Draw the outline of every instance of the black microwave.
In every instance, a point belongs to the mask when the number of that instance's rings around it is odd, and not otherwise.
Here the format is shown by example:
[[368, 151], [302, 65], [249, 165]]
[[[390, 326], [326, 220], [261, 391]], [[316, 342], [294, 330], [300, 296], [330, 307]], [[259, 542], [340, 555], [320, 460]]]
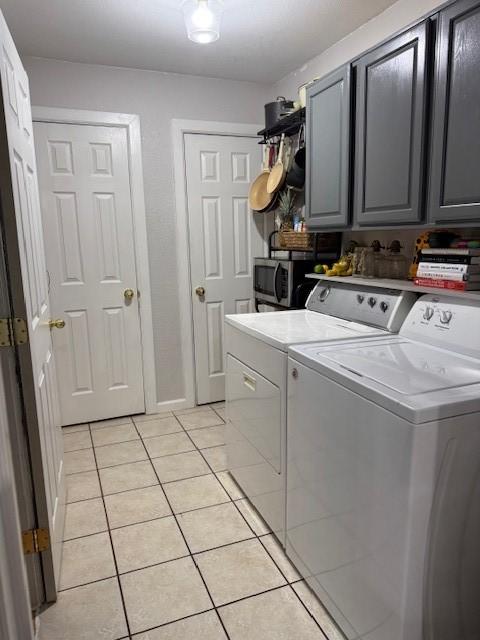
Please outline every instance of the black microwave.
[[[303, 304], [299, 304], [299, 291], [305, 284], [305, 273], [312, 273], [315, 262], [310, 260], [287, 260], [271, 258], [254, 258], [254, 292], [257, 300], [288, 308], [292, 307], [303, 306]], [[315, 281], [311, 281], [312, 286]]]

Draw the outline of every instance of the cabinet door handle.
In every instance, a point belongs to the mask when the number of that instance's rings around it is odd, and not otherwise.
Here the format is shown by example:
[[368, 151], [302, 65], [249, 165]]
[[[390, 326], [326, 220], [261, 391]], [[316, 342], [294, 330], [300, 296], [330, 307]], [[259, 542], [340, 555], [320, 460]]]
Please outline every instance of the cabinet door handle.
[[250, 390], [255, 391], [256, 389], [256, 381], [255, 379], [244, 372], [243, 377], [244, 385], [247, 386]]

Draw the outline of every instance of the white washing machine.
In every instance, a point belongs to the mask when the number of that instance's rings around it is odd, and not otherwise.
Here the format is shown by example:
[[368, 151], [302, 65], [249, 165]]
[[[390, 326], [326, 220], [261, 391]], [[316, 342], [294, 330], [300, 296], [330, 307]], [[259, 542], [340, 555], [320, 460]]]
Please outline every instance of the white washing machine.
[[285, 543], [285, 501], [287, 352], [289, 345], [310, 341], [320, 342], [353, 338], [365, 338], [398, 330], [416, 298], [416, 294], [343, 284], [319, 282], [310, 295], [306, 310], [234, 315], [226, 316], [225, 334], [227, 358], [226, 371], [226, 413], [227, 417], [226, 440], [228, 470], [283, 544]]
[[398, 335], [332, 344], [307, 344], [291, 348], [289, 360], [287, 498], [287, 553], [349, 639], [364, 640], [479, 640], [480, 634], [480, 302], [428, 295], [417, 300]]

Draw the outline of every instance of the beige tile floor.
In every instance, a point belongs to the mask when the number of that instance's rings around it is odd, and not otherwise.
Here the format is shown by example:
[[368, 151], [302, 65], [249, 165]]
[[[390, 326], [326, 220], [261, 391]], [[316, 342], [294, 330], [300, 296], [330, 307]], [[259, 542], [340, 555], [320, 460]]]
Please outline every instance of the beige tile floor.
[[219, 404], [155, 416], [135, 416], [64, 428], [67, 499], [65, 538], [59, 600], [40, 615], [40, 640], [260, 640], [341, 640], [341, 635], [285, 555], [278, 542], [226, 470], [224, 438], [224, 405]]

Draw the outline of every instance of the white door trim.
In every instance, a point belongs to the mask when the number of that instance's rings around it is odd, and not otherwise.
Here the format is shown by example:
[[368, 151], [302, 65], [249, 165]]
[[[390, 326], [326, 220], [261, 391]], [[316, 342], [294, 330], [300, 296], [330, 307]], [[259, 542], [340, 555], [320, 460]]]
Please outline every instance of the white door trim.
[[138, 115], [103, 112], [73, 109], [32, 106], [32, 116], [34, 122], [47, 122], [67, 124], [78, 124], [98, 126], [121, 127], [126, 129], [129, 148], [128, 152], [131, 184], [131, 193], [134, 233], [135, 260], [136, 264], [138, 288], [140, 292], [140, 303], [139, 308], [141, 328], [142, 352], [145, 403], [146, 413], [157, 413], [159, 409], [157, 405], [151, 300], [145, 206], [144, 195], [141, 141], [140, 119]]
[[15, 485], [15, 478], [12, 463], [12, 453], [8, 428], [6, 409], [7, 400], [2, 372], [0, 371], [0, 521], [0, 544], [2, 551], [0, 555], [0, 637], [5, 638], [21, 638], [27, 640], [32, 639], [31, 615], [23, 551], [20, 544], [21, 534]]
[[184, 140], [185, 134], [203, 134], [248, 137], [258, 137], [257, 132], [264, 127], [260, 124], [248, 124], [194, 120], [173, 119], [172, 124], [172, 136], [174, 160], [174, 171], [176, 210], [177, 262], [180, 312], [180, 325], [182, 340], [182, 362], [184, 374], [185, 397], [176, 403], [176, 409], [194, 407], [196, 400], [195, 387], [195, 366], [193, 326], [193, 312], [191, 298], [190, 257], [185, 164], [185, 145]]

